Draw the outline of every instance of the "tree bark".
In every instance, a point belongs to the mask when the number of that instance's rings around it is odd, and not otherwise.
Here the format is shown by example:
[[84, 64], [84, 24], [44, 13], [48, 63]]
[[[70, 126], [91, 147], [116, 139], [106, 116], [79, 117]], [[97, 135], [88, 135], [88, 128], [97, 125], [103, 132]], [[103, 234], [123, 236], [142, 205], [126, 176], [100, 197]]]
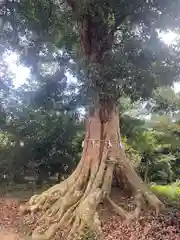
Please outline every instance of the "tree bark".
[[[106, 198], [117, 213], [130, 222], [133, 218], [137, 218], [139, 216], [142, 206], [142, 199], [145, 197], [149, 204], [154, 207], [157, 213], [163, 205], [149, 190], [133, 169], [132, 165], [125, 155], [124, 149], [122, 147], [119, 126], [119, 114], [115, 105], [116, 104], [103, 104], [93, 109], [88, 118], [86, 124], [86, 131], [83, 150], [81, 160], [73, 174], [63, 182], [54, 186], [41, 194], [31, 198], [23, 210], [29, 210], [33, 212], [40, 210], [44, 213], [39, 221], [39, 226], [34, 231], [32, 235], [32, 240], [40, 240], [51, 239], [58, 229], [59, 229], [68, 224], [69, 228], [67, 239], [74, 239], [76, 233], [80, 233], [87, 227], [99, 234], [101, 233], [100, 223], [97, 210], [99, 204]], [[110, 199], [110, 196], [113, 174], [117, 166], [120, 174], [120, 178], [126, 179], [127, 183], [132, 187], [136, 196], [136, 208], [133, 213], [129, 213], [116, 204]]]
[[147, 185], [149, 182], [148, 176], [149, 170], [149, 162], [147, 159], [146, 163], [144, 177], [144, 181]]

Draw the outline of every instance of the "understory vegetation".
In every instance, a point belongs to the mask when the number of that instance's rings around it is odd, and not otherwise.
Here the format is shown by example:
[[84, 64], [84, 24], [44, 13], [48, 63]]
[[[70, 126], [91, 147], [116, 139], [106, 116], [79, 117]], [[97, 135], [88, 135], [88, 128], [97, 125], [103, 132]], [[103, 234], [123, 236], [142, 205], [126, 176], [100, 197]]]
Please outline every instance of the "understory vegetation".
[[[1, 182], [5, 184], [16, 183], [34, 182], [35, 185], [40, 185], [51, 182], [55, 182], [68, 176], [75, 168], [78, 162], [82, 149], [82, 145], [84, 133], [84, 122], [82, 112], [77, 108], [73, 113], [69, 112], [58, 112], [54, 111], [51, 115], [47, 112], [36, 111], [29, 115], [32, 110], [29, 105], [29, 109], [11, 122], [7, 126], [2, 128], [0, 135], [1, 143], [0, 163], [1, 173], [0, 171]], [[179, 144], [180, 140], [180, 125], [177, 112], [176, 113], [177, 121], [166, 114], [154, 113], [148, 112], [144, 107], [145, 115], [140, 116], [142, 109], [138, 103], [132, 104], [128, 98], [123, 98], [121, 108], [123, 108], [123, 115], [121, 121], [121, 130], [123, 138], [123, 144], [136, 170], [147, 183], [156, 183], [162, 185], [170, 184], [178, 180], [180, 172], [180, 148]], [[177, 102], [180, 101], [178, 94], [175, 94], [171, 88], [165, 90], [170, 94], [173, 92]], [[149, 120], [144, 119], [148, 115]], [[34, 117], [32, 121], [30, 117]], [[158, 96], [163, 98], [163, 91], [162, 96]], [[162, 91], [165, 89], [160, 89]]]

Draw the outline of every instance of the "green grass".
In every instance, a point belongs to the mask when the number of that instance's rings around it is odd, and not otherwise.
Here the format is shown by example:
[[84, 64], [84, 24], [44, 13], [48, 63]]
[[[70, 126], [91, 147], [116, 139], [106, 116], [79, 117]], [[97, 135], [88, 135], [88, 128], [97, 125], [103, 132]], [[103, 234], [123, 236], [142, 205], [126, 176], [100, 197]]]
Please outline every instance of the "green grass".
[[175, 184], [167, 185], [154, 185], [156, 184], [151, 185], [151, 190], [157, 195], [162, 197], [167, 198], [167, 200], [173, 201], [177, 201], [175, 202], [180, 203], [180, 188], [179, 183], [173, 183]]

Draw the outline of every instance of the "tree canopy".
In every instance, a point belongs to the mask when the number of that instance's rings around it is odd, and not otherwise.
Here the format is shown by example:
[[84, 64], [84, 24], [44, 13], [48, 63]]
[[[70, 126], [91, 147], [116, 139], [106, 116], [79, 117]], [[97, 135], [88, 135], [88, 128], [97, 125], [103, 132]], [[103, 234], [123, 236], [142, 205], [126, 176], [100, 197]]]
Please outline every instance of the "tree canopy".
[[[87, 106], [98, 90], [103, 95], [108, 94], [120, 99], [120, 110], [123, 106], [122, 96], [126, 96], [132, 109], [136, 101], [138, 106], [147, 100], [146, 112], [157, 112], [157, 115], [165, 115], [169, 114], [174, 116], [171, 121], [178, 120], [179, 98], [170, 87], [179, 78], [179, 42], [169, 46], [162, 41], [160, 34], [169, 30], [178, 31], [179, 12], [177, 11], [179, 2], [157, 1], [132, 1], [126, 2], [122, 1], [104, 2], [100, 1], [83, 3], [78, 13], [74, 9], [74, 13], [65, 2], [48, 1], [2, 1], [1, 6], [1, 106], [1, 125], [2, 133], [18, 141], [22, 141], [25, 146], [18, 151], [27, 155], [22, 157], [39, 161], [46, 159], [50, 160], [51, 151], [58, 152], [58, 144], [53, 151], [53, 146], [56, 139], [55, 135], [59, 126], [63, 130], [62, 139], [66, 139], [70, 125], [72, 125], [71, 138], [76, 135], [80, 125], [78, 108]], [[85, 67], [85, 61], [82, 57], [82, 49], [79, 51], [81, 35], [79, 31], [80, 27], [80, 17], [87, 14], [94, 18], [93, 24], [97, 25], [98, 21], [103, 22], [97, 31], [102, 34], [103, 27], [109, 29], [114, 36], [112, 44], [112, 49], [108, 49], [103, 61], [103, 72], [99, 73], [100, 65]], [[144, 147], [138, 140], [141, 131], [144, 136], [140, 141], [144, 143], [145, 129], [143, 121], [136, 119], [139, 113], [135, 109], [136, 117], [125, 115], [122, 121], [122, 130], [130, 145], [137, 151], [144, 152]], [[5, 53], [14, 52], [20, 56], [19, 62], [30, 68], [30, 77], [27, 82], [17, 89], [13, 88], [13, 81], [14, 75], [7, 71], [7, 64], [3, 59]], [[93, 75], [90, 80], [87, 73], [92, 68], [97, 83], [96, 90], [92, 81]], [[67, 73], [77, 78], [75, 83], [70, 83]], [[92, 33], [94, 40], [103, 41], [102, 37], [97, 39], [98, 34]], [[46, 148], [47, 153], [36, 152], [41, 148], [42, 143], [42, 149]], [[81, 137], [76, 153], [81, 151]], [[64, 150], [68, 148], [74, 154], [70, 141], [69, 147], [65, 146]], [[136, 138], [136, 147], [132, 144]], [[162, 116], [161, 124], [166, 117]], [[157, 134], [152, 131], [153, 137]], [[48, 141], [51, 147], [47, 147]], [[66, 155], [62, 150], [62, 156]], [[168, 121], [169, 125], [174, 124]], [[73, 6], [73, 1], [69, 4]], [[102, 49], [99, 44], [98, 49]]]

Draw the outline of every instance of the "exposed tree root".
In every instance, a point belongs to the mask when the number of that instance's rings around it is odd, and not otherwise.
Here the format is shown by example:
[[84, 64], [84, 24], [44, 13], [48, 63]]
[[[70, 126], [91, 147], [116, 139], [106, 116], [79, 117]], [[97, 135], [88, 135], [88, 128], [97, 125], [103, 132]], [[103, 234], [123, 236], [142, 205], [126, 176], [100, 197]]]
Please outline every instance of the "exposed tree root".
[[128, 214], [126, 210], [125, 210], [114, 202], [108, 195], [107, 198], [107, 199], [110, 204], [117, 214], [121, 216], [123, 220], [124, 219], [125, 220], [127, 218]]
[[[39, 195], [33, 196], [29, 201], [23, 211], [29, 211], [34, 212], [38, 210], [42, 211], [42, 216], [39, 222], [39, 227], [36, 228], [32, 234], [32, 240], [50, 240], [58, 230], [65, 226], [69, 227], [67, 239], [74, 239], [76, 233], [81, 233], [86, 227], [94, 231], [99, 235], [101, 235], [101, 226], [97, 211], [98, 204], [106, 199], [117, 213], [129, 223], [134, 219], [138, 218], [143, 207], [144, 199], [148, 202], [150, 206], [154, 208], [157, 214], [163, 205], [154, 194], [151, 193], [146, 185], [142, 181], [135, 172], [130, 162], [126, 157], [123, 148], [119, 147], [121, 141], [120, 137], [118, 112], [114, 109], [111, 114], [111, 118], [105, 122], [102, 121], [99, 116], [99, 111], [95, 111], [94, 115], [90, 117], [87, 126], [84, 146], [81, 161], [72, 175], [61, 183], [56, 185]], [[111, 189], [113, 174], [116, 166], [120, 167], [121, 176], [126, 179], [128, 183], [136, 194], [135, 199], [136, 208], [131, 214], [118, 205], [109, 197]]]

